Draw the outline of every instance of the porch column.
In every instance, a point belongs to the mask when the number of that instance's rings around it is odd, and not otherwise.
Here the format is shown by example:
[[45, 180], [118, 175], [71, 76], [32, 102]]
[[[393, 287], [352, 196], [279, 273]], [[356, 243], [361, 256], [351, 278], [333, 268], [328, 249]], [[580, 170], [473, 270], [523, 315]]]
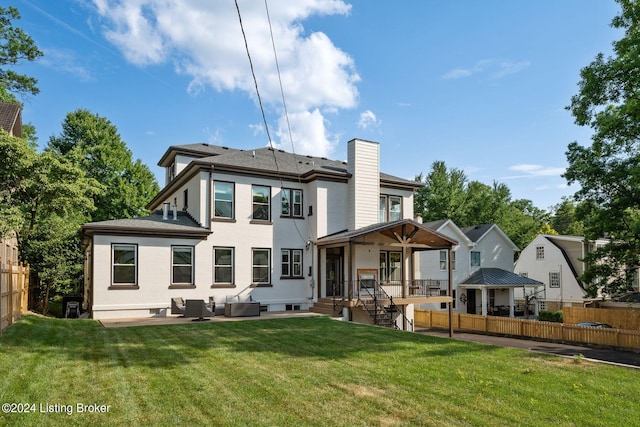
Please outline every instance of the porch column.
[[510, 306], [509, 312], [509, 316], [510, 318], [514, 318], [515, 317], [514, 308], [514, 288], [510, 287], [508, 290], [509, 292], [509, 308]]
[[487, 293], [487, 289], [485, 286], [481, 287], [481, 313], [484, 317], [488, 315], [487, 305], [488, 301]]
[[539, 303], [537, 297], [534, 301], [534, 314], [537, 318], [539, 315]]

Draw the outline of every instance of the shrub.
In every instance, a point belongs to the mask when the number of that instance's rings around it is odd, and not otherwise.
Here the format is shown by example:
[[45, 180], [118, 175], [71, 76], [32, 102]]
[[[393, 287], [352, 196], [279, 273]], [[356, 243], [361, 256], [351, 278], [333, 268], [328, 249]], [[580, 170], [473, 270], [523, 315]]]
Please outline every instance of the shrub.
[[563, 322], [563, 314], [561, 310], [553, 312], [544, 310], [540, 310], [538, 320], [543, 321], [545, 321], [561, 323]]

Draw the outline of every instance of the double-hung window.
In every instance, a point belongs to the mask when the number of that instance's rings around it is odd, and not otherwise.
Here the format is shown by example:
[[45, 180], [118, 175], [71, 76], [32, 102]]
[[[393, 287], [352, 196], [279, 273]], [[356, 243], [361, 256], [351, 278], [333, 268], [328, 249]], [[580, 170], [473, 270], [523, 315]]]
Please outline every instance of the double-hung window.
[[218, 181], [214, 181], [214, 218], [223, 218], [234, 219], [234, 183]]
[[281, 271], [282, 277], [289, 278], [298, 278], [303, 276], [302, 270], [303, 272], [302, 255], [303, 251], [300, 249], [283, 249], [281, 252]]
[[379, 222], [394, 221], [402, 219], [402, 196], [393, 196], [381, 195], [379, 199]]
[[550, 272], [549, 275], [549, 287], [552, 288], [560, 288], [560, 276], [559, 272]]
[[112, 285], [122, 285], [137, 286], [137, 245], [133, 244], [112, 244]]
[[252, 188], [252, 219], [259, 221], [271, 221], [270, 211], [271, 191], [271, 187], [267, 186], [253, 185]]
[[[447, 270], [448, 266], [447, 265], [447, 250], [440, 250], [440, 270], [443, 271]], [[451, 265], [452, 271], [455, 271], [456, 267], [456, 252], [452, 251], [451, 254]]]
[[302, 190], [296, 189], [283, 188], [281, 191], [282, 216], [289, 217], [293, 217], [302, 218], [303, 214], [303, 203]]
[[481, 263], [480, 251], [471, 251], [470, 254], [470, 263], [471, 267], [479, 267]]
[[270, 284], [270, 273], [271, 269], [270, 262], [270, 249], [254, 248], [252, 251], [252, 283], [255, 285], [263, 285]]
[[194, 247], [190, 246], [172, 246], [172, 284], [181, 285], [193, 285], [194, 283], [193, 279], [194, 255]]
[[214, 261], [214, 285], [233, 285], [234, 281], [234, 248], [230, 247], [213, 247], [214, 255], [213, 253]]

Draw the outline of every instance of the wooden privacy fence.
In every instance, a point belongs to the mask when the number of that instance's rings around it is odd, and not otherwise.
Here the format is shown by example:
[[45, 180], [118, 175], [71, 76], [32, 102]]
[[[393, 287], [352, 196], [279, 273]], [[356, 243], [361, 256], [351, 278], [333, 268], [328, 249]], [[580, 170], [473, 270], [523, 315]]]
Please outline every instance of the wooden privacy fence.
[[[583, 327], [572, 324], [557, 323], [504, 317], [475, 315], [453, 312], [453, 328], [458, 330], [501, 335], [508, 335], [546, 340], [603, 345], [616, 347], [640, 349], [640, 331], [631, 330]], [[447, 311], [437, 311], [416, 309], [414, 313], [414, 321], [416, 327], [449, 329], [449, 315]]]
[[640, 310], [620, 308], [594, 308], [572, 307], [563, 307], [563, 319], [565, 323], [572, 324], [576, 324], [580, 322], [589, 321], [600, 322], [610, 324], [615, 328], [629, 330], [640, 330]]
[[9, 263], [0, 265], [0, 335], [9, 326], [19, 319], [21, 316], [27, 312], [28, 300], [29, 274], [29, 265], [23, 266], [21, 262], [18, 266], [13, 266], [11, 262], [7, 262]]

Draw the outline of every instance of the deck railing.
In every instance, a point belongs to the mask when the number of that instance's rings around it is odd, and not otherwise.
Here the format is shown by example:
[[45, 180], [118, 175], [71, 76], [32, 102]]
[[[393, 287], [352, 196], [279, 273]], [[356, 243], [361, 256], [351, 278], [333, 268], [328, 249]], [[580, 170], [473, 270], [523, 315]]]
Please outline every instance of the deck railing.
[[371, 298], [371, 295], [385, 295], [394, 298], [415, 298], [441, 296], [448, 294], [448, 280], [422, 279], [417, 280], [401, 281], [378, 282], [370, 280], [355, 281], [346, 283], [347, 295], [348, 299], [360, 299]]

